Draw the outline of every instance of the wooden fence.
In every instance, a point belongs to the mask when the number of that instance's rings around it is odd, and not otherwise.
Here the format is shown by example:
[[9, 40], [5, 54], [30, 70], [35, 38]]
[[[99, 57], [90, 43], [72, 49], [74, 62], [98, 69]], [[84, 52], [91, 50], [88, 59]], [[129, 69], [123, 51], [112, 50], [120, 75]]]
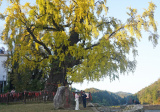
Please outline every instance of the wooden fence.
[[43, 91], [25, 91], [23, 92], [18, 92], [20, 93], [14, 92], [16, 93], [7, 92], [9, 93], [0, 94], [0, 103], [4, 103], [8, 104], [10, 102], [22, 102], [24, 103], [36, 101], [34, 102], [40, 102], [53, 101], [53, 99], [56, 93], [55, 92]]
[[[20, 93], [14, 92], [16, 93], [10, 92], [2, 94], [0, 94], [0, 103], [5, 103], [7, 104], [13, 102], [20, 102], [26, 104], [28, 101], [28, 103], [31, 102], [42, 102], [53, 101], [54, 95], [55, 97], [56, 92], [42, 91], [26, 91], [22, 92], [18, 92]], [[87, 96], [87, 102], [89, 102], [93, 99], [92, 98], [91, 94], [87, 93], [86, 92]], [[82, 97], [80, 97], [79, 103], [82, 103]], [[82, 93], [80, 92], [77, 93], [81, 96]], [[75, 92], [72, 92], [74, 97], [75, 93]]]

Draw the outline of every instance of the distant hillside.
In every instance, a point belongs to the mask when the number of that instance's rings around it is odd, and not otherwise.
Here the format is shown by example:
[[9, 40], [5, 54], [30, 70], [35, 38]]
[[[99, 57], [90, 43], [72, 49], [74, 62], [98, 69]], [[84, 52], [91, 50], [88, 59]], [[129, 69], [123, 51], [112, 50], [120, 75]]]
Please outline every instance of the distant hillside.
[[132, 95], [132, 93], [123, 92], [119, 91], [119, 92], [114, 93], [122, 98]]
[[119, 92], [113, 93], [108, 91], [98, 90], [100, 89], [91, 88], [84, 90], [87, 92], [91, 92], [92, 94], [92, 98], [94, 103], [97, 103], [108, 106], [112, 105], [116, 105], [127, 104], [125, 103], [130, 104], [137, 103], [137, 105], [140, 101], [141, 104], [160, 104], [160, 79], [157, 80], [157, 81], [147, 87], [146, 87], [135, 94], [128, 93], [124, 92]]
[[93, 93], [103, 91], [95, 88], [89, 88], [84, 90], [87, 92], [89, 92]]
[[141, 104], [160, 104], [160, 78], [159, 80], [155, 82], [149, 86], [143, 89], [136, 94], [135, 94], [139, 100]]
[[105, 91], [93, 88], [90, 88], [85, 90], [87, 92], [91, 92], [92, 96], [92, 99], [93, 103], [98, 103], [102, 105], [108, 106], [113, 105], [118, 105], [125, 104], [126, 103], [126, 99], [121, 97], [118, 95], [108, 91]]

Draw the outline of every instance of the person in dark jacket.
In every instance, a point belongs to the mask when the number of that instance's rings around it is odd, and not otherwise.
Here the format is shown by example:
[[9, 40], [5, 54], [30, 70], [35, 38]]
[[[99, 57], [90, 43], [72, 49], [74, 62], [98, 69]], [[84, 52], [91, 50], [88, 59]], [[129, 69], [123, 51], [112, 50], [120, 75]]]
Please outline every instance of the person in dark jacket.
[[86, 108], [86, 100], [87, 94], [86, 96], [85, 91], [83, 91], [82, 96], [83, 103], [83, 107]]

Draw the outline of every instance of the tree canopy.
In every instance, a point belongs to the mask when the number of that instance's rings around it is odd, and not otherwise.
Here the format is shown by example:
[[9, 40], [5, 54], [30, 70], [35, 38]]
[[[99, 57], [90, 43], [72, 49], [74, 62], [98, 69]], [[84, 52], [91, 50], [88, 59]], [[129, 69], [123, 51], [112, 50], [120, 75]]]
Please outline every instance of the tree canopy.
[[[48, 75], [53, 78], [61, 83], [65, 80], [75, 82], [83, 82], [83, 80], [87, 80], [91, 81], [98, 80], [105, 77], [108, 77], [112, 80], [119, 77], [119, 74], [129, 72], [133, 72], [136, 66], [136, 62], [135, 57], [132, 61], [128, 57], [129, 54], [132, 53], [134, 58], [137, 54], [136, 46], [136, 41], [142, 39], [142, 30], [149, 32], [149, 38], [155, 46], [158, 40], [156, 23], [154, 19], [154, 11], [156, 7], [154, 3], [150, 2], [148, 7], [141, 15], [137, 14], [137, 10], [133, 8], [128, 8], [128, 18], [126, 18], [126, 22], [124, 23], [117, 18], [106, 16], [109, 9], [106, 5], [106, 0], [36, 0], [35, 4], [26, 3], [23, 5], [20, 4], [20, 0], [10, 0], [10, 4], [3, 14], [1, 12], [0, 17], [5, 19], [5, 27], [2, 33], [1, 37], [9, 46], [9, 50], [14, 52], [12, 58], [12, 65], [17, 62], [19, 63], [18, 73], [24, 71], [26, 67], [32, 70], [37, 69], [38, 64], [38, 69], [42, 70], [44, 75]], [[56, 77], [60, 77], [59, 79]]]

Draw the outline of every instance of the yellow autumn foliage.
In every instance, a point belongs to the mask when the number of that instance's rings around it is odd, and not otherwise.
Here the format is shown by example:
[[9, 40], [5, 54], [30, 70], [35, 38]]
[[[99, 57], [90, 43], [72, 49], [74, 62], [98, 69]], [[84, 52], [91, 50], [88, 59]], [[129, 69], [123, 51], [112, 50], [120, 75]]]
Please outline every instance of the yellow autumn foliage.
[[136, 57], [136, 38], [141, 39], [142, 37], [141, 31], [144, 30], [148, 32], [153, 31], [152, 35], [150, 35], [151, 40], [153, 39], [154, 44], [157, 45], [157, 30], [156, 23], [154, 17], [154, 11], [156, 7], [154, 3], [150, 2], [148, 8], [140, 15], [137, 14], [137, 10], [130, 7], [128, 12], [129, 18], [126, 18], [126, 22], [124, 23], [116, 18], [112, 17], [108, 17], [107, 13], [109, 9], [106, 6], [107, 2], [105, 0], [98, 1], [92, 0], [37, 0], [35, 5], [26, 2], [23, 6], [20, 4], [19, 0], [10, 0], [10, 5], [6, 9], [5, 13], [0, 15], [1, 18], [5, 16], [5, 29], [3, 30], [1, 38], [8, 44], [10, 51], [14, 51], [12, 59], [13, 61], [12, 66], [16, 62], [23, 66], [19, 66], [19, 73], [24, 67], [28, 67], [33, 70], [39, 63], [39, 69], [43, 70], [45, 75], [46, 73], [48, 76], [51, 70], [54, 65], [58, 66], [64, 74], [68, 81], [79, 82], [83, 82], [84, 79], [94, 81], [104, 77], [108, 77], [112, 80], [119, 77], [119, 73], [132, 72], [134, 71], [136, 64], [136, 60], [129, 60], [126, 56], [131, 52], [133, 52], [133, 56]]

